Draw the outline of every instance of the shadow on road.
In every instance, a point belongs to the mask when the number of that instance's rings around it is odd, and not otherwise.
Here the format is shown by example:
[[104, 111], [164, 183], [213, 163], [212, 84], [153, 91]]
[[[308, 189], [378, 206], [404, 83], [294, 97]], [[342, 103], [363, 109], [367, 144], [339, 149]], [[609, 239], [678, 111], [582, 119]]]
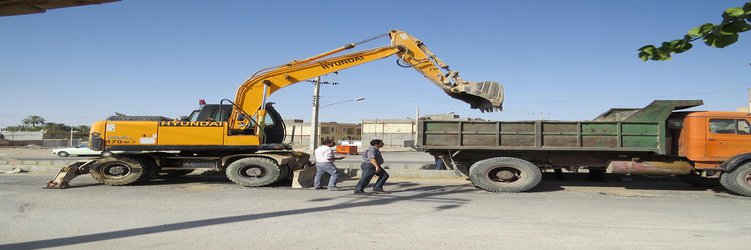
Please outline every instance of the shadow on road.
[[568, 173], [563, 175], [563, 180], [561, 180], [553, 173], [543, 173], [543, 178], [539, 185], [527, 192], [552, 192], [565, 190], [568, 187], [601, 187], [605, 188], [612, 187], [616, 187], [634, 190], [654, 190], [677, 191], [692, 191], [711, 190], [718, 193], [727, 193], [723, 187], [700, 187], [689, 184], [675, 177], [670, 176], [660, 177], [650, 177], [638, 175], [631, 176], [612, 174], [608, 174], [600, 181], [596, 181], [590, 180], [588, 174], [582, 173]]
[[[470, 200], [451, 198], [441, 198], [441, 196], [468, 191], [466, 185], [417, 187], [417, 183], [393, 183], [401, 188], [407, 188], [396, 190], [392, 195], [347, 195], [330, 198], [308, 200], [311, 202], [320, 202], [335, 199], [345, 199], [340, 203], [331, 205], [308, 208], [294, 209], [272, 212], [223, 217], [144, 227], [91, 234], [8, 244], [0, 244], [0, 249], [31, 249], [59, 247], [101, 241], [175, 231], [226, 224], [259, 220], [272, 218], [353, 208], [358, 207], [379, 206], [396, 203], [404, 200], [427, 202], [434, 202], [441, 204], [433, 208], [437, 211], [459, 208]], [[164, 181], [166, 183], [196, 183], [194, 178], [177, 178]], [[450, 189], [452, 190], [440, 192], [420, 192], [412, 195], [400, 196], [394, 194], [410, 191], [420, 191], [431, 190], [436, 191]], [[219, 180], [221, 178], [207, 178]]]

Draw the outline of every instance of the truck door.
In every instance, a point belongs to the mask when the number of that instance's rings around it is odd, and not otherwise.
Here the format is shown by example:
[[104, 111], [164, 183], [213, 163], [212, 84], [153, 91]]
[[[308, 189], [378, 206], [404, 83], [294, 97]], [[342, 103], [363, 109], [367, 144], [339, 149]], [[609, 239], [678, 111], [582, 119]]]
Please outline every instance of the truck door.
[[744, 119], [732, 119], [708, 118], [709, 130], [707, 134], [706, 151], [706, 155], [709, 157], [726, 159], [738, 154], [751, 151], [751, 126], [748, 120]]

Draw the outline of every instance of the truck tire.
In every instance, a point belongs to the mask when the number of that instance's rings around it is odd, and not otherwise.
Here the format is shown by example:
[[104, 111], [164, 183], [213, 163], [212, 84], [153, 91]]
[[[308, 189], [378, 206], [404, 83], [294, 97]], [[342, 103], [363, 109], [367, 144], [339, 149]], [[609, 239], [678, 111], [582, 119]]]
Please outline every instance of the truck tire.
[[63, 157], [68, 157], [70, 154], [65, 151], [61, 151], [57, 153], [58, 156]]
[[225, 173], [230, 180], [240, 185], [248, 187], [257, 187], [271, 184], [277, 181], [281, 173], [280, 167], [271, 159], [259, 157], [248, 157], [232, 162], [227, 168]]
[[91, 170], [91, 174], [94, 179], [103, 184], [114, 186], [129, 185], [137, 182], [147, 175], [150, 167], [147, 163], [135, 158], [121, 157], [108, 157], [97, 161], [96, 165]]
[[695, 186], [702, 187], [716, 187], [721, 185], [720, 182], [720, 178], [706, 178], [701, 176], [701, 174], [695, 171], [691, 171], [689, 174], [685, 175], [681, 175], [677, 176], [679, 178], [685, 182], [686, 182]]
[[500, 157], [496, 158], [492, 158], [480, 161], [472, 165], [469, 170], [469, 176], [474, 185], [487, 191], [496, 192], [513, 193], [525, 191], [535, 187], [541, 181], [542, 175], [538, 167], [531, 163], [522, 159], [507, 157]]
[[746, 162], [736, 168], [731, 172], [724, 172], [721, 176], [720, 181], [721, 185], [731, 192], [737, 194], [745, 196], [751, 196], [751, 162]]

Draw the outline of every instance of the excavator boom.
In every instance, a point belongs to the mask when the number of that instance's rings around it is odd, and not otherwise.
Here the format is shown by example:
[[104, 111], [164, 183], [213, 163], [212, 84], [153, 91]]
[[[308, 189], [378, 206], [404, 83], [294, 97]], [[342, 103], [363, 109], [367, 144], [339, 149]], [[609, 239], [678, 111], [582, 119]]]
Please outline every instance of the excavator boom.
[[[265, 68], [255, 73], [239, 87], [235, 101], [235, 111], [229, 121], [230, 127], [237, 130], [246, 129], [250, 123], [246, 120], [248, 115], [258, 117], [257, 125], [263, 127], [264, 108], [267, 97], [280, 88], [308, 79], [335, 72], [394, 55], [398, 57], [397, 63], [403, 67], [411, 67], [419, 72], [450, 96], [469, 104], [471, 108], [487, 112], [498, 111], [502, 109], [503, 97], [503, 88], [499, 83], [487, 81], [481, 82], [474, 82], [466, 81], [460, 77], [458, 72], [451, 69], [425, 46], [421, 41], [402, 31], [393, 30], [388, 33], [360, 42], [345, 45], [341, 47], [306, 59], [298, 60], [282, 65]], [[342, 52], [352, 49], [361, 44], [387, 35], [390, 39], [390, 45], [381, 47], [337, 55]]]

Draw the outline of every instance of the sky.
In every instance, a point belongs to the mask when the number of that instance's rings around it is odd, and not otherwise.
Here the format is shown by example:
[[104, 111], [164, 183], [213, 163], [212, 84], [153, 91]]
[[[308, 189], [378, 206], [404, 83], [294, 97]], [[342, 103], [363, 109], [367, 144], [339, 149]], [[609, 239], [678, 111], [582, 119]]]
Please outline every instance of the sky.
[[[321, 108], [320, 122], [358, 123], [364, 119], [393, 119], [414, 118], [418, 108], [421, 115], [453, 112], [459, 116], [492, 120], [589, 120], [611, 108], [639, 108], [657, 99], [703, 99], [705, 104], [697, 110], [734, 110], [748, 105], [751, 70], [751, 35], [742, 32], [738, 43], [720, 50], [696, 42], [693, 49], [666, 62], [642, 62], [637, 56], [637, 48], [680, 38], [690, 29], [704, 23], [720, 23], [723, 9], [744, 5], [744, 1], [706, 0], [604, 1], [597, 0], [543, 1], [272, 1], [125, 0], [117, 3], [50, 10], [42, 14], [0, 17], [0, 128], [20, 124], [23, 118], [36, 114], [51, 122], [88, 126], [117, 112], [129, 115], [184, 116], [197, 108], [199, 98], [215, 104], [222, 99], [233, 99], [238, 86], [258, 69], [304, 58], [396, 29], [403, 30], [423, 41], [431, 50], [469, 81], [498, 81], [505, 87], [503, 112], [483, 113], [458, 100], [449, 97], [415, 70], [397, 66], [394, 56], [322, 77], [323, 81], [340, 83], [321, 86], [321, 105], [341, 103]], [[313, 87], [311, 83], [302, 82], [276, 91], [269, 99], [285, 119], [310, 120]], [[388, 45], [386, 38], [362, 45], [362, 49]], [[362, 97], [362, 101], [348, 101]]]

